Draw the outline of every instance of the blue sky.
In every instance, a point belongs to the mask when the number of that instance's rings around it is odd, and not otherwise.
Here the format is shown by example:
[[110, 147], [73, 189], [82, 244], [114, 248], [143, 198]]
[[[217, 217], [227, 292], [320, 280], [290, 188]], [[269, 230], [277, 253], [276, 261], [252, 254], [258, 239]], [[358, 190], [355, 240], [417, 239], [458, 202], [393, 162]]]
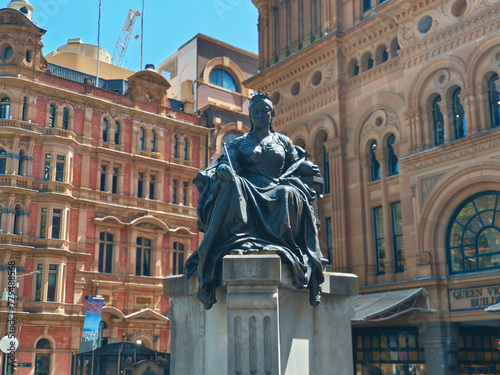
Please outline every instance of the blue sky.
[[[254, 53], [258, 53], [258, 34], [257, 30], [258, 12], [251, 0], [145, 0], [144, 35], [144, 64], [151, 63], [157, 65], [170, 56], [182, 45], [197, 34], [201, 33]], [[38, 25], [48, 31], [42, 39], [45, 55], [65, 44], [69, 38], [81, 38], [84, 43], [97, 45], [97, 25], [99, 0], [29, 0], [34, 8], [33, 19]], [[112, 55], [129, 10], [130, 9], [142, 11], [142, 0], [102, 0], [101, 47], [105, 49]], [[140, 39], [135, 40], [134, 36], [141, 33], [141, 18], [137, 19], [124, 61], [123, 67], [138, 71], [140, 63]], [[5, 8], [10, 1], [3, 0]]]

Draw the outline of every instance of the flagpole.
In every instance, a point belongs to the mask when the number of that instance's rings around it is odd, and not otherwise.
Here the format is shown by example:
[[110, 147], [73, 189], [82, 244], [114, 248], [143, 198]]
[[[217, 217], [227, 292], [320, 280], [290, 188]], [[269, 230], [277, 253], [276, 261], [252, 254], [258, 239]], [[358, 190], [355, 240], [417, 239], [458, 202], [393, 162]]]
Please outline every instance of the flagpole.
[[97, 58], [97, 62], [96, 87], [99, 87], [99, 72], [100, 52], [100, 42], [101, 26], [102, 0], [99, 0], [99, 7], [98, 26], [98, 45]]
[[143, 0], [142, 3], [142, 7], [141, 26], [141, 58], [140, 69], [138, 70], [142, 70], [144, 69], [143, 60], [143, 54], [144, 36], [144, 14], [145, 4], [145, 0]]

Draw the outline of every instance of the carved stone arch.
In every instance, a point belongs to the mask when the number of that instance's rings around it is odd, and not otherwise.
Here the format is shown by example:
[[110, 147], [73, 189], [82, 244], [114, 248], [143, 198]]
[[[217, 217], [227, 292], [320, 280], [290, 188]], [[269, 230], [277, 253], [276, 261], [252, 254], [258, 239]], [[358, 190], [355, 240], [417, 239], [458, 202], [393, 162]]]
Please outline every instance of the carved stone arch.
[[292, 141], [295, 145], [298, 139], [302, 139], [304, 142], [306, 147], [309, 147], [312, 143], [310, 140], [309, 136], [308, 127], [306, 124], [300, 124], [293, 127], [292, 131], [288, 133], [288, 136]]
[[242, 135], [249, 132], [251, 130], [241, 122], [233, 122], [223, 125], [216, 136], [216, 141], [215, 139], [216, 146], [216, 150], [222, 150], [222, 141], [225, 135], [231, 132], [236, 132]]
[[128, 224], [131, 228], [136, 229], [141, 228], [141, 231], [145, 229], [157, 232], [166, 233], [169, 231], [169, 228], [164, 222], [153, 216], [142, 216], [132, 221]]
[[56, 346], [57, 341], [50, 335], [45, 333], [47, 332], [45, 330], [44, 333], [43, 333], [36, 338], [33, 342], [33, 349], [36, 350], [36, 347], [38, 343], [41, 339], [46, 339], [50, 343], [52, 351], [57, 348], [57, 344]]
[[210, 80], [210, 74], [213, 69], [219, 66], [221, 66], [228, 70], [233, 74], [236, 79], [236, 83], [240, 89], [240, 93], [245, 96], [249, 96], [251, 90], [243, 86], [242, 82], [246, 80], [246, 78], [242, 70], [237, 64], [227, 57], [218, 57], [209, 61], [206, 65], [203, 71], [202, 76], [203, 83], [208, 84]]
[[[446, 72], [451, 71], [455, 72], [459, 76], [462, 83], [461, 87], [464, 91], [469, 86], [464, 86], [465, 70], [465, 65], [464, 61], [457, 57], [453, 56], [443, 56], [443, 57], [433, 60], [424, 65], [415, 77], [408, 91], [408, 110], [415, 110], [425, 105], [429, 88], [428, 87], [432, 85], [432, 82], [438, 81], [435, 85], [439, 85], [439, 81], [440, 77], [437, 76], [440, 71]], [[449, 81], [449, 78], [444, 77]]]
[[422, 264], [432, 263], [437, 264], [447, 264], [446, 243], [446, 234], [449, 223], [456, 209], [468, 198], [478, 193], [490, 190], [500, 191], [500, 163], [483, 163], [456, 169], [448, 173], [437, 181], [432, 191], [428, 196], [424, 204], [420, 215], [421, 220], [416, 231], [420, 250], [419, 259]]
[[[383, 121], [389, 120], [394, 123], [401, 133], [403, 130], [400, 125], [398, 113], [403, 113], [406, 107], [406, 104], [402, 97], [392, 92], [384, 91], [371, 96], [364, 100], [357, 108], [352, 118], [346, 120], [352, 124], [356, 124], [353, 136], [349, 138], [347, 147], [353, 149], [356, 155], [362, 152], [362, 148], [370, 133], [377, 134], [377, 140], [380, 130], [377, 128], [384, 127], [386, 123], [383, 123], [378, 126], [373, 123], [373, 129], [365, 127], [367, 120], [377, 121], [377, 111], [381, 111], [379, 113]], [[405, 139], [404, 133], [402, 133], [399, 139]], [[391, 103], [390, 108], [386, 103]]]
[[184, 227], [178, 227], [174, 229], [169, 230], [172, 235], [178, 236], [193, 237], [197, 234]]
[[393, 125], [386, 125], [380, 132], [379, 138], [380, 138], [382, 146], [383, 144], [385, 149], [388, 140], [391, 135], [395, 136], [396, 143], [399, 143], [401, 139], [399, 129]]
[[323, 114], [316, 117], [312, 120], [308, 126], [309, 131], [310, 135], [310, 139], [314, 142], [317, 135], [323, 129], [327, 135], [329, 140], [333, 140], [339, 136], [338, 132], [337, 127], [333, 118], [328, 115]]
[[115, 317], [116, 318], [120, 319], [122, 322], [125, 318], [125, 316], [122, 311], [121, 312], [118, 308], [111, 306], [104, 306], [102, 312], [103, 317], [105, 313]]
[[96, 217], [93, 221], [95, 226], [98, 227], [111, 227], [119, 229], [124, 228], [126, 224], [121, 221], [117, 218], [113, 216], [108, 216], [104, 217]]
[[360, 145], [360, 153], [363, 155], [370, 155], [370, 148], [373, 142], [377, 142], [378, 148], [379, 149], [381, 148], [381, 144], [380, 139], [378, 134], [374, 132], [367, 134], [367, 137], [363, 139]]
[[500, 53], [500, 33], [496, 33], [480, 41], [473, 49], [466, 60], [466, 66], [467, 72], [465, 81], [468, 87], [472, 87], [477, 88], [481, 87], [481, 81], [484, 76], [489, 70], [493, 70], [500, 74], [500, 61], [496, 64], [491, 60], [491, 51], [497, 48]]
[[154, 349], [153, 343], [150, 337], [148, 337], [144, 332], [140, 332], [138, 333], [132, 337], [132, 342], [134, 343], [139, 339], [142, 341], [144, 346], [150, 349]]

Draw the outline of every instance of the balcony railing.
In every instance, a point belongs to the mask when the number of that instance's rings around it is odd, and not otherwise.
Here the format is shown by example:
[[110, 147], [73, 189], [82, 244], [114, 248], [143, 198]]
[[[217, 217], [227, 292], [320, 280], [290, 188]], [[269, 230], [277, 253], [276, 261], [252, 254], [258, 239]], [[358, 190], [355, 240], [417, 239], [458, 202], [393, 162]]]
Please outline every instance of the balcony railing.
[[35, 124], [28, 122], [20, 120], [14, 119], [0, 119], [0, 128], [4, 128], [4, 127], [21, 129], [31, 131], [36, 131], [37, 127]]

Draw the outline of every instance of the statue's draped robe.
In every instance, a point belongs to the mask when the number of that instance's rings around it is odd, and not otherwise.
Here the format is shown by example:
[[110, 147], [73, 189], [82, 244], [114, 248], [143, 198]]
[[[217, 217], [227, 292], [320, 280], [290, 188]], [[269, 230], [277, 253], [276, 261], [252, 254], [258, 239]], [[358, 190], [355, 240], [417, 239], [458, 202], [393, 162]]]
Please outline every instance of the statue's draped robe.
[[[224, 155], [204, 171], [200, 172], [194, 182], [201, 193], [198, 204], [199, 228], [205, 235], [199, 247], [187, 261], [185, 268], [186, 277], [197, 275], [199, 279], [198, 297], [208, 310], [216, 301], [215, 290], [218, 277], [221, 271], [222, 258], [233, 249], [243, 253], [254, 251], [274, 251], [291, 266], [294, 283], [297, 288], [310, 288], [311, 304], [316, 305], [319, 301], [319, 286], [324, 280], [321, 265], [321, 253], [319, 248], [315, 216], [311, 204], [316, 195], [315, 191], [301, 181], [293, 172], [301, 161], [290, 139], [281, 134], [273, 133], [258, 143], [250, 133], [234, 140], [227, 148], [229, 156]], [[231, 163], [236, 175], [234, 181], [221, 180], [216, 174], [217, 166]]]

